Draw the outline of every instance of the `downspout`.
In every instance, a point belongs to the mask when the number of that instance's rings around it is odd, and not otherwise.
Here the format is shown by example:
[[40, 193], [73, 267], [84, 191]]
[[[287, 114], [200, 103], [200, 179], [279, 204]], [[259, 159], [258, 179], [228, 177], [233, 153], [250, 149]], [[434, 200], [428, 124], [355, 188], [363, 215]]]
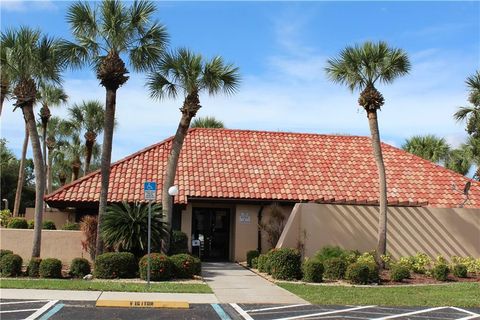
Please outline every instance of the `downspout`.
[[258, 227], [257, 244], [257, 250], [260, 254], [262, 252], [261, 237], [261, 226], [260, 228], [262, 218], [262, 214], [264, 207], [262, 204], [257, 214]]

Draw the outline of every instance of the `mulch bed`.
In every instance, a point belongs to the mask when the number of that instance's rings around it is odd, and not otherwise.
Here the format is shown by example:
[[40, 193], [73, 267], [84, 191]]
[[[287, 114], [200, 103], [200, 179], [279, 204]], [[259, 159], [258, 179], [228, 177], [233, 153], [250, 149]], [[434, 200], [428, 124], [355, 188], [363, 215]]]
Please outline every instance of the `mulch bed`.
[[383, 270], [380, 275], [381, 281], [381, 285], [403, 285], [410, 284], [414, 285], [437, 284], [441, 284], [457, 282], [480, 282], [480, 275], [468, 274], [468, 278], [458, 278], [451, 274], [448, 277], [447, 281], [439, 281], [435, 279], [424, 274], [420, 274], [412, 273], [409, 279], [405, 279], [401, 282], [390, 281], [390, 270]]

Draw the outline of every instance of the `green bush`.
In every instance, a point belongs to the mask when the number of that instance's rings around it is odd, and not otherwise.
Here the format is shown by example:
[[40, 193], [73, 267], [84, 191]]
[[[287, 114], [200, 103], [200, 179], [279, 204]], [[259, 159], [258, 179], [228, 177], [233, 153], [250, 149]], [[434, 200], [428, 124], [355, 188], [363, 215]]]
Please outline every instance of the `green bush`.
[[28, 228], [28, 224], [26, 220], [22, 218], [12, 218], [8, 223], [7, 228], [20, 229], [26, 229]]
[[344, 258], [348, 255], [347, 251], [337, 246], [326, 246], [321, 249], [315, 253], [314, 258], [320, 261], [320, 262], [324, 262], [329, 259], [334, 258]]
[[188, 254], [178, 254], [170, 257], [170, 259], [173, 264], [173, 278], [193, 278], [194, 275], [200, 275], [201, 271], [201, 263], [200, 259]]
[[303, 276], [303, 280], [307, 282], [312, 282], [317, 283], [322, 282], [323, 278], [324, 268], [322, 262], [312, 258], [312, 259], [305, 260], [302, 266]]
[[5, 227], [7, 226], [9, 222], [12, 217], [12, 215], [9, 209], [2, 209], [4, 210], [0, 210], [0, 226], [4, 226]]
[[378, 265], [374, 262], [365, 262], [364, 264], [368, 267], [369, 271], [368, 282], [371, 283], [379, 283], [380, 280], [379, 269]]
[[35, 257], [36, 258], [32, 258], [29, 262], [29, 264], [27, 268], [27, 273], [29, 277], [39, 277], [39, 272], [40, 264], [42, 260], [41, 258]]
[[257, 269], [258, 267], [258, 257], [254, 257], [256, 258], [253, 258], [251, 262], [252, 266], [252, 268], [253, 268]]
[[29, 220], [28, 223], [28, 229], [34, 229], [34, 224], [35, 226], [34, 220]]
[[456, 277], [463, 278], [467, 278], [467, 275], [468, 271], [466, 266], [462, 264], [455, 264], [453, 267], [453, 273]]
[[5, 249], [0, 249], [0, 259], [5, 255], [9, 254], [13, 254], [13, 251]]
[[[155, 281], [161, 281], [170, 280], [172, 277], [174, 267], [172, 262], [166, 255], [158, 253], [151, 253], [150, 256], [150, 280]], [[139, 262], [140, 278], [144, 280], [147, 280], [148, 259], [148, 255], [144, 255]]]
[[77, 223], [72, 223], [68, 222], [64, 224], [61, 229], [64, 230], [80, 230], [80, 225]]
[[335, 280], [344, 278], [347, 266], [345, 261], [342, 258], [338, 257], [333, 257], [335, 258], [331, 258], [324, 261], [324, 276], [329, 279]]
[[408, 267], [404, 265], [400, 264], [392, 265], [390, 277], [392, 281], [400, 282], [410, 277], [410, 271]]
[[56, 227], [54, 222], [49, 220], [45, 220], [42, 225], [42, 229], [47, 230], [56, 230]]
[[257, 259], [257, 267], [260, 272], [266, 273], [270, 273], [270, 268], [269, 253], [265, 253], [267, 254], [261, 254]]
[[138, 269], [135, 256], [131, 253], [127, 252], [108, 252], [100, 255], [96, 257], [94, 267], [94, 276], [98, 278], [106, 279], [121, 278], [132, 278], [136, 277]]
[[261, 254], [257, 251], [259, 250], [250, 250], [249, 252], [248, 250], [246, 257], [247, 255], [247, 265], [248, 267], [252, 267], [252, 259], [257, 257]]
[[432, 274], [434, 278], [435, 279], [439, 281], [446, 281], [450, 270], [446, 264], [436, 264], [432, 270]]
[[40, 277], [45, 278], [62, 278], [62, 274], [61, 272], [62, 268], [62, 264], [60, 260], [55, 258], [48, 258], [46, 259], [45, 259], [40, 262], [39, 273]]
[[273, 249], [268, 257], [270, 266], [270, 273], [274, 279], [287, 280], [297, 279], [301, 278], [301, 257], [300, 253], [296, 250], [289, 248]]
[[427, 254], [418, 252], [415, 256], [405, 257], [401, 257], [399, 261], [399, 263], [409, 268], [410, 271], [421, 274], [424, 274], [432, 263], [432, 260]]
[[84, 258], [74, 258], [71, 263], [70, 266], [70, 272], [69, 270], [70, 275], [77, 278], [81, 278], [88, 274], [90, 274], [91, 270], [90, 264], [88, 260]]
[[0, 261], [0, 272], [2, 276], [7, 277], [14, 277], [20, 275], [23, 261], [21, 257], [19, 255], [15, 254], [7, 254], [3, 256], [2, 257]]
[[183, 231], [173, 230], [171, 236], [170, 255], [172, 255], [184, 253], [188, 253], [188, 238], [187, 236]]
[[348, 266], [345, 273], [345, 278], [351, 282], [351, 283], [358, 284], [367, 284], [369, 281], [369, 275], [370, 271], [368, 266], [364, 263], [360, 263], [356, 262], [358, 263], [353, 263]]

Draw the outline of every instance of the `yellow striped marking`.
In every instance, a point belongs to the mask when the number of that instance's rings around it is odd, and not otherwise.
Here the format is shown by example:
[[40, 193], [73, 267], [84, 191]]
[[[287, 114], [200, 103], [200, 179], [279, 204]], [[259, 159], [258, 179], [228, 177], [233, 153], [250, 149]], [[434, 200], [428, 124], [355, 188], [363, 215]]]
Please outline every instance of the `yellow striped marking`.
[[114, 307], [137, 308], [166, 308], [185, 309], [189, 309], [189, 303], [184, 301], [158, 301], [128, 300], [97, 300], [96, 307]]

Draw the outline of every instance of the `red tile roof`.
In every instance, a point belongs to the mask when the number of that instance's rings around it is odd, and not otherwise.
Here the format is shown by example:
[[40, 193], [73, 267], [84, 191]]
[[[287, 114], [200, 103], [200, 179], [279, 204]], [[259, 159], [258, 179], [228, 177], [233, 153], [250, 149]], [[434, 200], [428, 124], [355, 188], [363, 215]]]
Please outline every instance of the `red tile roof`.
[[[369, 137], [217, 129], [192, 129], [186, 138], [179, 162], [175, 184], [179, 187], [179, 194], [174, 201], [186, 204], [189, 198], [211, 198], [300, 201], [317, 200], [325, 202], [376, 203], [378, 195], [377, 171]], [[458, 174], [387, 144], [382, 144], [387, 174], [389, 204], [408, 205], [422, 204], [431, 207], [459, 207], [465, 199], [463, 188], [468, 179]], [[155, 181], [162, 184], [163, 172], [172, 137], [112, 164], [108, 201], [143, 201], [143, 181]], [[60, 203], [97, 202], [100, 194], [100, 172], [96, 171], [59, 189], [46, 197], [47, 202], [54, 207]], [[464, 207], [480, 208], [480, 183], [472, 181], [469, 198]], [[157, 199], [161, 200], [161, 188], [159, 184]]]

